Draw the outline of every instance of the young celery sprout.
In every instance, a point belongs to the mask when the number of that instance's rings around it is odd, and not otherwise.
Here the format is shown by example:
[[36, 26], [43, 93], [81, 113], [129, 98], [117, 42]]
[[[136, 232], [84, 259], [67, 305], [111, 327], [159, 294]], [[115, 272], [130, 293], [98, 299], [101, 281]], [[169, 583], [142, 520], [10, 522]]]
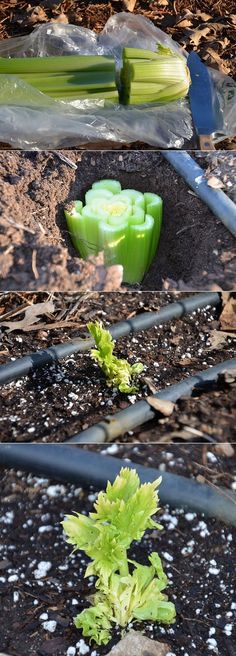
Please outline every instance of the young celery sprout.
[[74, 549], [84, 551], [91, 561], [86, 568], [85, 577], [96, 576], [96, 591], [91, 599], [92, 605], [81, 612], [74, 620], [76, 627], [82, 630], [84, 636], [88, 637], [99, 645], [108, 643], [111, 637], [112, 626], [118, 624], [124, 628], [131, 622], [149, 620], [162, 623], [173, 623], [176, 613], [174, 605], [163, 592], [168, 583], [158, 552], [152, 552], [148, 558], [150, 565], [142, 565], [129, 558], [128, 551], [133, 541], [140, 541], [147, 529], [162, 529], [151, 517], [159, 511], [159, 499], [157, 490], [161, 482], [160, 478], [151, 483], [141, 484], [136, 469], [122, 468], [112, 485], [109, 481], [105, 492], [100, 492], [94, 506], [94, 511], [87, 516], [79, 513], [68, 515], [62, 523], [68, 542], [73, 545]]
[[162, 198], [156, 194], [147, 192], [142, 193], [133, 189], [122, 189], [119, 181], [111, 179], [105, 179], [93, 183], [92, 187], [85, 195], [85, 205], [81, 200], [77, 200], [65, 208], [65, 215], [69, 232], [74, 246], [83, 259], [92, 254], [97, 255], [100, 251], [104, 251], [105, 265], [118, 264], [123, 265], [123, 281], [132, 284], [140, 282], [149, 268], [155, 255], [159, 241], [162, 221]]
[[138, 388], [134, 381], [143, 370], [143, 366], [141, 363], [137, 363], [130, 365], [128, 361], [124, 359], [120, 359], [113, 355], [113, 352], [115, 344], [109, 331], [103, 328], [102, 322], [96, 321], [95, 323], [91, 322], [87, 324], [87, 326], [91, 335], [94, 339], [97, 348], [91, 350], [91, 356], [98, 364], [105, 375], [107, 384], [110, 387], [117, 387], [122, 393], [132, 393], [138, 391]]

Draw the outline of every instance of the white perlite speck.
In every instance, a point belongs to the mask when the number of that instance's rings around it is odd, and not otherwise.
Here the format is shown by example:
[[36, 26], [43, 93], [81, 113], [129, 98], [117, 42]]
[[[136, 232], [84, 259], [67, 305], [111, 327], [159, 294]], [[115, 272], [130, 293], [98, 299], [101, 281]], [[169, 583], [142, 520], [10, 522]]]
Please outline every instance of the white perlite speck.
[[117, 445], [115, 444], [109, 446], [100, 453], [104, 454], [108, 454], [113, 455], [117, 453], [119, 449]]
[[196, 514], [194, 513], [186, 513], [185, 515], [185, 519], [188, 521], [193, 521], [193, 520], [196, 516]]
[[89, 653], [90, 649], [86, 644], [84, 640], [83, 639], [79, 639], [81, 640], [77, 643], [76, 644], [76, 648], [79, 649], [79, 654], [82, 656]]
[[14, 575], [10, 575], [8, 578], [8, 582], [14, 582], [18, 581], [19, 578], [17, 574], [12, 574]]
[[54, 620], [49, 620], [51, 621], [46, 621], [42, 623], [43, 628], [47, 631], [51, 633], [53, 633], [55, 631], [57, 624], [58, 623]]
[[218, 575], [220, 571], [221, 570], [214, 567], [210, 567], [209, 570], [208, 570], [211, 575]]
[[8, 511], [1, 517], [0, 518], [0, 522], [5, 523], [3, 524], [9, 525], [13, 523], [14, 515], [14, 511]]
[[72, 646], [70, 646], [67, 650], [66, 655], [69, 656], [75, 656], [76, 652], [76, 648]]
[[43, 525], [45, 526], [40, 526], [38, 529], [38, 533], [43, 534], [41, 533], [50, 532], [54, 529], [53, 528], [51, 525]]
[[215, 634], [216, 630], [214, 627], [211, 627], [209, 630], [209, 637], [210, 637]]
[[210, 461], [208, 462], [215, 463], [217, 462], [217, 458], [213, 453], [209, 451], [208, 453], [207, 451], [207, 459]]
[[48, 620], [48, 614], [49, 613], [46, 612], [42, 613], [39, 617], [39, 619], [44, 621]]
[[52, 563], [49, 561], [40, 561], [38, 564], [37, 568], [33, 571], [35, 578], [36, 579], [40, 579], [45, 577], [47, 573], [51, 568], [52, 567]]
[[226, 624], [223, 630], [226, 635], [229, 636], [232, 634], [233, 624], [231, 623], [227, 623], [229, 624]]
[[63, 495], [66, 491], [65, 487], [62, 485], [57, 484], [55, 485], [51, 485], [47, 488], [46, 493], [49, 497], [58, 497]]
[[14, 591], [13, 594], [13, 603], [17, 603], [19, 600], [20, 596], [18, 591]]
[[164, 552], [163, 555], [163, 556], [165, 559], [166, 560], [169, 562], [171, 562], [175, 559], [172, 558], [174, 557], [172, 556], [167, 552]]
[[213, 638], [209, 638], [208, 640], [207, 638], [208, 649], [212, 651], [214, 651], [215, 654], [219, 654], [218, 653], [217, 641]]

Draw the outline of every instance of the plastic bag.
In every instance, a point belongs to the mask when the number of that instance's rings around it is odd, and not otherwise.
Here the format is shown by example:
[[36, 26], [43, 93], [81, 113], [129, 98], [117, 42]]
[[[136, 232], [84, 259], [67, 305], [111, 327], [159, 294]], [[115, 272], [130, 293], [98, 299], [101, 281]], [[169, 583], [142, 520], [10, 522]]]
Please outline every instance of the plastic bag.
[[[0, 140], [20, 149], [50, 149], [76, 146], [97, 142], [131, 143], [137, 141], [142, 141], [156, 147], [167, 148], [182, 148], [193, 137], [191, 113], [187, 99], [163, 105], [124, 106], [89, 100], [68, 102], [54, 100], [34, 89], [16, 77], [1, 74], [0, 119]], [[170, 37], [154, 26], [150, 20], [142, 16], [123, 12], [113, 16], [108, 20], [102, 33], [96, 34], [88, 29], [66, 24], [48, 23], [37, 28], [28, 36], [15, 38], [0, 42], [0, 56], [10, 57], [90, 54], [113, 55], [119, 70], [123, 46], [146, 48], [155, 51], [157, 42], [169, 47], [185, 58], [187, 56]], [[235, 93], [236, 87], [230, 78], [212, 70], [216, 84], [216, 92], [219, 96], [222, 110], [219, 131], [221, 138], [233, 134], [235, 119], [232, 101], [228, 97]]]

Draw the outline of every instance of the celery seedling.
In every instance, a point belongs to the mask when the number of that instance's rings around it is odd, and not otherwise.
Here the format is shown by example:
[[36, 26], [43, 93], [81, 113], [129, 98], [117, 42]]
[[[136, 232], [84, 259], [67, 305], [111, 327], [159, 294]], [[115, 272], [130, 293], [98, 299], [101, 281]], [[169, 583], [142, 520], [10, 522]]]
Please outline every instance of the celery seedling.
[[122, 393], [130, 393], [135, 392], [139, 389], [133, 382], [142, 371], [144, 366], [140, 363], [130, 365], [128, 361], [124, 359], [120, 359], [113, 355], [113, 352], [115, 344], [109, 331], [103, 328], [102, 323], [97, 320], [95, 323], [91, 322], [87, 324], [90, 333], [94, 339], [97, 348], [91, 350], [91, 356], [99, 365], [106, 377], [106, 382], [109, 387], [117, 387]]
[[73, 202], [69, 207], [65, 208], [65, 215], [69, 232], [74, 246], [83, 259], [92, 254], [97, 255], [100, 251], [104, 251], [105, 265], [118, 264], [123, 265], [123, 281], [132, 284], [141, 282], [155, 255], [160, 236], [162, 220], [162, 199], [156, 194], [147, 192], [142, 193], [133, 189], [126, 189], [122, 190], [119, 181], [111, 179], [106, 179], [93, 183], [92, 187], [85, 195], [85, 205], [79, 200]]
[[167, 577], [163, 570], [159, 554], [154, 551], [148, 558], [150, 565], [142, 565], [128, 557], [127, 551], [134, 540], [140, 541], [147, 529], [162, 529], [151, 517], [159, 510], [159, 499], [157, 489], [161, 482], [160, 478], [151, 483], [140, 484], [139, 477], [134, 469], [122, 468], [112, 485], [109, 481], [105, 492], [100, 492], [94, 507], [95, 511], [86, 516], [82, 514], [67, 515], [62, 525], [67, 536], [67, 541], [77, 549], [84, 551], [91, 560], [86, 569], [85, 578], [92, 575], [96, 577], [96, 591], [91, 600], [93, 605], [81, 612], [74, 620], [77, 628], [82, 629], [84, 635], [99, 644], [107, 644], [111, 637], [112, 624], [116, 623], [124, 628], [132, 621], [150, 620], [163, 623], [172, 623], [175, 618], [175, 605], [169, 601], [163, 591], [168, 583]]

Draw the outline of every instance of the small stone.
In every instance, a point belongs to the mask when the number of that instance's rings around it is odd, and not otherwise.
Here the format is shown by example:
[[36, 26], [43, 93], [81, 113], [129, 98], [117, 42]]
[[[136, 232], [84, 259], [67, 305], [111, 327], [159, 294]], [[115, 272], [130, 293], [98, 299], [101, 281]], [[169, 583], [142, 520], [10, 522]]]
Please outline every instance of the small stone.
[[170, 650], [169, 645], [155, 641], [144, 636], [139, 632], [131, 630], [119, 643], [115, 645], [107, 655], [108, 656], [129, 656], [146, 656], [148, 653], [148, 656], [166, 656]]

